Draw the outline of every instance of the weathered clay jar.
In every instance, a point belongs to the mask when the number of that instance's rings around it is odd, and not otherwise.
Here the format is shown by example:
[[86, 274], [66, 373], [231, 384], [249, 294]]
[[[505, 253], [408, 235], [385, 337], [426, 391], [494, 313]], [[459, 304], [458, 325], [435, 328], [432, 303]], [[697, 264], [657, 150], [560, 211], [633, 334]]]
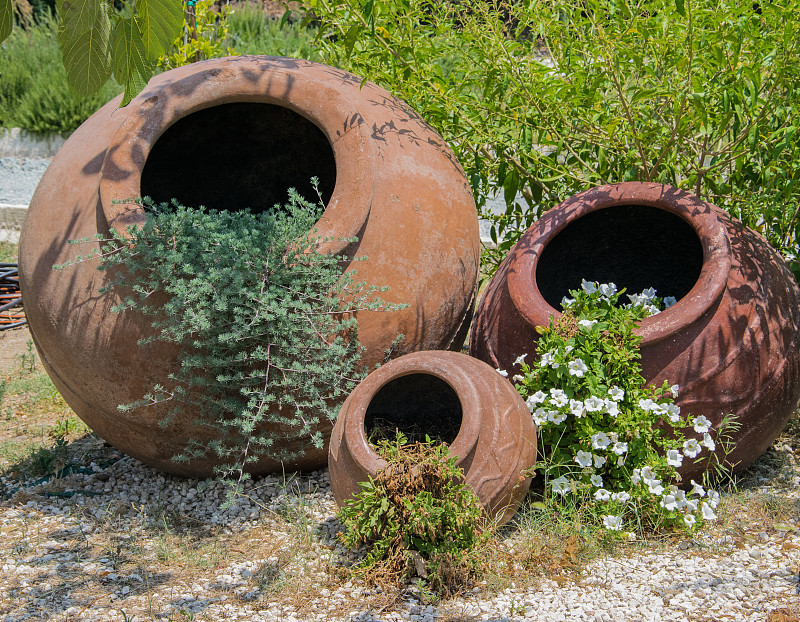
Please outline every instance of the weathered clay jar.
[[368, 440], [369, 433], [381, 419], [383, 426], [421, 435], [427, 433], [449, 444], [451, 454], [457, 456], [456, 465], [464, 470], [465, 478], [489, 513], [506, 522], [513, 516], [530, 487], [530, 479], [521, 475], [522, 471], [534, 465], [536, 458], [536, 431], [528, 408], [511, 383], [486, 364], [464, 354], [445, 351], [429, 351], [410, 354], [394, 360], [376, 370], [357, 386], [342, 406], [330, 442], [329, 469], [332, 491], [339, 506], [359, 491], [358, 482], [366, 481], [387, 465]]
[[[169, 472], [195, 476], [210, 475], [214, 463], [207, 459], [179, 465], [171, 460], [192, 436], [206, 443], [215, 433], [197, 429], [189, 415], [161, 429], [165, 408], [147, 408], [120, 414], [116, 406], [140, 399], [155, 383], [164, 382], [175, 362], [175, 350], [163, 345], [142, 351], [136, 342], [150, 332], [150, 321], [135, 313], [112, 314], [115, 297], [98, 293], [107, 280], [91, 261], [57, 273], [51, 268], [93, 248], [69, 246], [66, 241], [145, 222], [145, 212], [125, 200], [146, 195], [160, 201], [175, 197], [185, 204], [222, 209], [270, 209], [276, 202], [285, 202], [289, 186], [314, 199], [308, 180], [317, 175], [326, 209], [316, 226], [320, 235], [333, 238], [323, 250], [369, 258], [353, 265], [360, 281], [389, 288], [382, 299], [410, 305], [400, 312], [359, 312], [359, 339], [366, 349], [362, 363], [372, 369], [399, 334], [405, 335], [395, 352], [401, 354], [422, 349], [458, 348], [465, 338], [473, 306], [480, 252], [477, 216], [469, 184], [449, 147], [416, 113], [382, 89], [342, 70], [304, 61], [270, 57], [237, 57], [202, 62], [160, 74], [126, 107], [118, 110], [119, 98], [104, 106], [73, 134], [54, 159], [34, 195], [20, 242], [20, 276], [31, 333], [48, 373], [73, 410], [104, 439], [138, 459]], [[326, 463], [327, 447], [286, 465], [265, 458], [251, 469], [256, 472], [319, 468]], [[357, 243], [338, 240], [357, 236]]]
[[[728, 458], [740, 471], [762, 453], [784, 428], [800, 397], [798, 334], [800, 327], [800, 291], [785, 262], [760, 235], [730, 217], [726, 212], [684, 191], [664, 185], [632, 182], [602, 186], [577, 195], [547, 213], [524, 234], [493, 278], [477, 310], [471, 333], [470, 352], [491, 365], [517, 373], [514, 360], [524, 352], [535, 352], [536, 326], [548, 325], [551, 314], [558, 317], [561, 298], [580, 286], [582, 279], [611, 282], [633, 294], [654, 286], [659, 296], [676, 296], [677, 304], [643, 321], [640, 327], [643, 376], [657, 386], [666, 380], [681, 387], [678, 402], [684, 413], [707, 416], [717, 428], [726, 412], [736, 416], [743, 427], [734, 435], [735, 446]], [[699, 467], [684, 461], [683, 476], [697, 476]]]

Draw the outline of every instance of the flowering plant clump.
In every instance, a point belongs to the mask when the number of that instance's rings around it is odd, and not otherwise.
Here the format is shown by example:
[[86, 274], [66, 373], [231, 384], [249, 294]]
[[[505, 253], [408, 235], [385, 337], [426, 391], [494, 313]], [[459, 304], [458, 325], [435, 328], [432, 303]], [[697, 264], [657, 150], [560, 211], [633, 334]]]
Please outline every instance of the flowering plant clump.
[[716, 450], [711, 421], [704, 417], [684, 416], [673, 400], [678, 396], [678, 385], [647, 386], [641, 374], [639, 346], [641, 339], [633, 331], [641, 320], [676, 302], [673, 298], [660, 299], [652, 289], [629, 296], [630, 304], [617, 305], [621, 293], [613, 283], [601, 284], [584, 280], [580, 290], [571, 291], [562, 301], [563, 315], [551, 319], [550, 326], [538, 328], [541, 336], [537, 343], [538, 360], [525, 361], [527, 354], [516, 359], [522, 373], [513, 378], [538, 427], [539, 449], [545, 471], [547, 491], [557, 499], [588, 502], [600, 523], [610, 531], [626, 531], [634, 526], [692, 528], [714, 518], [719, 495], [692, 481], [689, 491], [677, 487], [681, 480], [678, 469], [687, 460], [703, 460], [702, 452]]

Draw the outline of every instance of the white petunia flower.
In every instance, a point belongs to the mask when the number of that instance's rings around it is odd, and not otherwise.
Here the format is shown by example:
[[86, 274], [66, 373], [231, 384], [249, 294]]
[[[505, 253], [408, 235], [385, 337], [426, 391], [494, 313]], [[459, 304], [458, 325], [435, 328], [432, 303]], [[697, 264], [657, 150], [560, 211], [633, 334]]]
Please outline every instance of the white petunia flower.
[[686, 507], [686, 494], [683, 490], [677, 489], [672, 493], [676, 500], [676, 504], [678, 509], [682, 509], [682, 508]]
[[613, 282], [605, 284], [600, 284], [598, 288], [600, 292], [603, 296], [610, 297], [614, 295], [618, 291], [616, 286]]
[[569, 405], [571, 413], [577, 418], [583, 417], [584, 413], [584, 404], [581, 400], [570, 399]]
[[543, 391], [539, 390], [528, 398], [534, 403], [539, 404], [544, 402], [547, 396]]
[[611, 497], [611, 493], [603, 488], [599, 488], [594, 494], [595, 499], [598, 501], [608, 501]]
[[590, 476], [590, 481], [592, 485], [598, 488], [602, 488], [603, 486], [603, 480], [601, 476], [596, 474], [594, 474]]
[[616, 401], [621, 401], [624, 397], [625, 391], [616, 386], [612, 386], [608, 391], [611, 398]]
[[524, 353], [516, 358], [514, 362], [515, 365], [521, 365], [528, 354]]
[[663, 299], [663, 301], [665, 308], [669, 308], [677, 303], [677, 299], [673, 296], [668, 296]]
[[670, 466], [678, 467], [682, 466], [683, 456], [677, 449], [672, 449], [667, 451], [667, 461]]
[[653, 300], [656, 296], [656, 290], [653, 288], [648, 288], [644, 290], [643, 290], [640, 295], [644, 298], [648, 300]]
[[597, 282], [590, 282], [582, 279], [581, 287], [586, 294], [591, 294], [597, 291]]
[[651, 467], [650, 466], [646, 466], [641, 468], [640, 473], [641, 471], [641, 476], [644, 481], [647, 482], [647, 480], [652, 480], [656, 479]]
[[524, 381], [524, 377], [521, 375], [517, 374], [512, 377], [512, 381], [516, 383], [520, 383]]
[[671, 422], [676, 424], [679, 420], [680, 414], [680, 407], [674, 404], [668, 404], [667, 407], [667, 413]]
[[647, 299], [640, 294], [627, 294], [627, 296], [631, 302], [631, 305], [635, 306], [638, 305], [642, 305], [646, 303]]
[[536, 409], [536, 411], [532, 413], [533, 415], [533, 419], [536, 425], [540, 426], [546, 422], [547, 422], [547, 412], [544, 408], [540, 407]]
[[684, 521], [689, 528], [693, 527], [696, 521], [696, 518], [691, 514], [686, 514], [684, 517]]
[[701, 512], [703, 519], [711, 521], [716, 520], [717, 516], [711, 506], [707, 502], [703, 501], [701, 504]]
[[641, 469], [637, 468], [634, 468], [631, 477], [631, 481], [633, 485], [638, 484], [641, 480]]
[[697, 440], [695, 439], [690, 439], [685, 441], [683, 445], [683, 452], [685, 456], [690, 458], [694, 458], [701, 453], [702, 449]]
[[629, 500], [631, 496], [628, 492], [624, 491], [620, 491], [612, 495], [613, 500], [621, 502], [625, 502]]
[[687, 510], [687, 511], [692, 512], [696, 511], [698, 507], [698, 502], [700, 502], [696, 499], [691, 499], [687, 498], [686, 501], [685, 506]]
[[608, 414], [613, 417], [617, 417], [620, 412], [617, 402], [609, 399], [604, 399], [604, 405], [605, 409]]
[[592, 463], [592, 454], [589, 452], [583, 450], [579, 450], [575, 456], [574, 460], [579, 466], [583, 468], [590, 467]]
[[588, 369], [588, 368], [582, 360], [583, 359], [578, 358], [568, 363], [569, 374], [578, 377], [582, 377]]
[[563, 496], [571, 489], [569, 480], [565, 476], [561, 476], [552, 482], [552, 488], [553, 492], [559, 494]]
[[664, 495], [660, 502], [660, 506], [668, 510], [669, 511], [673, 511], [677, 509], [676, 500], [674, 496], [670, 494], [666, 494], [668, 495]]
[[550, 389], [550, 403], [560, 408], [565, 406], [569, 403], [569, 399], [566, 393], [562, 390], [553, 388], [554, 389]]
[[604, 526], [607, 530], [618, 531], [622, 530], [622, 516], [604, 515], [603, 520]]
[[678, 397], [679, 389], [679, 384], [674, 384], [676, 385], [672, 385], [669, 389], [673, 396], [673, 398], [677, 398]]
[[693, 487], [689, 494], [696, 494], [700, 497], [704, 497], [706, 494], [706, 490], [699, 484], [693, 480], [690, 481]]
[[576, 299], [567, 297], [568, 296], [564, 296], [561, 301], [561, 303], [562, 309], [566, 309], [576, 303]]
[[705, 433], [703, 439], [699, 444], [705, 447], [711, 451], [715, 451], [716, 446], [714, 441], [709, 433]]
[[554, 359], [553, 354], [549, 352], [546, 352], [541, 355], [539, 366], [544, 367], [548, 365], [552, 365], [551, 366], [555, 363]]
[[624, 454], [628, 451], [628, 447], [627, 443], [616, 441], [610, 450], [614, 453], [620, 456]]
[[575, 347], [571, 345], [567, 345], [564, 350], [565, 354], [569, 354], [574, 348]]
[[596, 320], [583, 319], [578, 322], [579, 325], [587, 329], [591, 329], [597, 322]]
[[720, 495], [717, 491], [709, 490], [707, 499], [709, 504], [712, 509], [716, 509], [717, 506], [720, 500]]
[[497, 368], [496, 370], [500, 375], [504, 377], [508, 377], [508, 372], [504, 370]]
[[556, 425], [559, 425], [565, 421], [568, 415], [557, 410], [552, 410], [548, 412], [547, 419]]
[[664, 487], [661, 484], [660, 480], [656, 479], [652, 479], [644, 482], [647, 484], [649, 492], [654, 495], [662, 495], [664, 491]]
[[610, 440], [608, 436], [605, 432], [599, 432], [591, 436], [592, 444], [593, 449], [604, 449], [608, 447], [610, 443]]
[[660, 313], [660, 309], [656, 306], [652, 304], [647, 304], [643, 307], [648, 317], [656, 315]]
[[639, 407], [643, 410], [647, 412], [653, 410], [656, 406], [655, 402], [649, 398], [640, 398], [638, 402]]
[[712, 422], [704, 416], [700, 416], [695, 418], [693, 424], [695, 432], [700, 433], [707, 433], [712, 425]]
[[598, 455], [594, 454], [593, 457], [594, 467], [597, 468], [601, 468], [606, 462], [606, 458], [603, 456]]
[[584, 401], [584, 405], [587, 412], [597, 412], [602, 410], [605, 406], [605, 400], [595, 396], [591, 396]]

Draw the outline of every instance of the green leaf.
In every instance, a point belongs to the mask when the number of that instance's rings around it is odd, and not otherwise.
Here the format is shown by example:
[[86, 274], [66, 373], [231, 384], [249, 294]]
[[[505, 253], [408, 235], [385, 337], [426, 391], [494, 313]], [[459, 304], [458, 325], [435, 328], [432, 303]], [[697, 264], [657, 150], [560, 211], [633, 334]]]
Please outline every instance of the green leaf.
[[60, 0], [57, 5], [60, 25], [76, 35], [83, 33], [92, 29], [103, 12], [104, 8], [107, 10], [107, 3], [103, 0]]
[[[58, 33], [58, 38], [62, 53], [62, 59], [66, 70], [68, 83], [78, 95], [88, 96], [97, 92], [111, 75], [111, 50], [110, 45], [111, 23], [108, 11], [108, 5], [103, 2], [98, 5], [99, 9], [94, 15], [94, 19], [86, 30], [78, 30], [68, 24], [84, 24], [85, 13], [77, 13], [79, 7], [69, 8], [61, 16]], [[92, 2], [83, 3], [88, 7]]]
[[184, 21], [183, 3], [177, 0], [137, 0], [136, 9], [145, 50], [149, 60], [155, 60], [170, 49], [174, 41], [180, 34]]
[[13, 27], [13, 5], [12, 0], [0, 0], [0, 42], [6, 39], [12, 31]]
[[126, 106], [146, 85], [153, 72], [152, 64], [148, 62], [143, 34], [139, 23], [135, 16], [125, 19], [120, 19], [115, 26], [113, 34], [113, 69], [114, 77], [118, 83], [124, 86], [125, 92], [120, 106]]
[[675, 6], [676, 10], [681, 16], [685, 16], [686, 15], [685, 10], [684, 0], [675, 0]]
[[362, 28], [359, 24], [353, 24], [349, 29], [344, 37], [345, 55], [346, 60], [351, 56], [353, 48]]

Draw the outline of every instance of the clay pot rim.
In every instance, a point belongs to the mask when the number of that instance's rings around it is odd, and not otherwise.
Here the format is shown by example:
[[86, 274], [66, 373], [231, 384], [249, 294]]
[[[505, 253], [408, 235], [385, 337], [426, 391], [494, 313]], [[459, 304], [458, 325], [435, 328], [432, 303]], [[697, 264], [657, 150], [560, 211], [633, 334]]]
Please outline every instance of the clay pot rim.
[[[143, 91], [130, 102], [128, 116], [111, 140], [102, 165], [99, 189], [100, 205], [108, 227], [124, 235], [128, 225], [143, 225], [148, 216], [142, 208], [127, 200], [141, 196], [141, 174], [150, 151], [160, 137], [177, 121], [201, 110], [230, 103], [260, 103], [277, 105], [292, 110], [318, 127], [328, 140], [335, 161], [336, 179], [334, 190], [321, 218], [312, 228], [323, 241], [322, 251], [335, 254], [343, 251], [349, 243], [346, 239], [358, 237], [366, 222], [372, 201], [375, 161], [369, 127], [364, 123], [350, 89], [341, 88], [347, 83], [360, 85], [361, 80], [350, 73], [310, 61], [268, 56], [239, 56], [202, 61], [156, 76]], [[277, 94], [271, 96], [268, 89]]]
[[465, 359], [470, 365], [471, 358], [464, 354], [448, 351], [429, 350], [410, 353], [383, 365], [362, 381], [359, 392], [350, 394], [355, 401], [349, 405], [349, 412], [354, 415], [347, 418], [345, 424], [344, 438], [349, 451], [355, 460], [369, 471], [377, 471], [389, 465], [375, 450], [366, 437], [365, 426], [365, 416], [369, 405], [377, 393], [390, 382], [411, 374], [425, 374], [433, 376], [448, 384], [458, 396], [462, 410], [462, 422], [456, 437], [449, 446], [451, 454], [457, 456], [457, 466], [466, 459], [477, 442], [481, 423], [478, 410], [479, 396], [474, 399], [462, 399], [465, 392], [474, 393], [468, 371], [464, 364]]
[[592, 212], [612, 207], [631, 205], [643, 205], [658, 208], [679, 216], [694, 229], [701, 243], [703, 254], [703, 263], [698, 279], [690, 291], [674, 305], [656, 315], [643, 320], [636, 332], [642, 337], [642, 345], [649, 345], [667, 339], [704, 314], [719, 300], [725, 290], [731, 265], [730, 245], [725, 229], [710, 204], [687, 192], [668, 185], [644, 182], [624, 182], [598, 187], [575, 195], [543, 215], [539, 221], [526, 232], [511, 252], [508, 267], [508, 288], [511, 300], [523, 319], [531, 326], [548, 326], [551, 316], [558, 317], [562, 314], [546, 302], [537, 285], [536, 274], [539, 258], [549, 242], [575, 220]]

